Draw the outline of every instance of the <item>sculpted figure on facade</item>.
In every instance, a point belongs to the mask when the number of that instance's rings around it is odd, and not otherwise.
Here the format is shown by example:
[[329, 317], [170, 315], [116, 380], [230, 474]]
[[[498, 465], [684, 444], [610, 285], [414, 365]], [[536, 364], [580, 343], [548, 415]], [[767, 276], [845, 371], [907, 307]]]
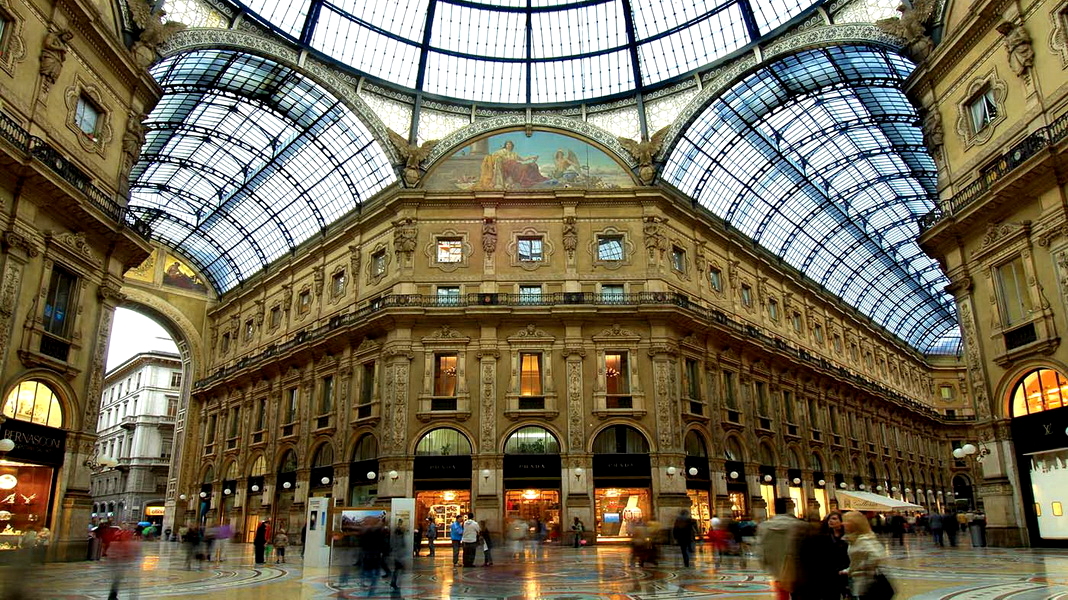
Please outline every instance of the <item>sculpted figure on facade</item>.
[[662, 224], [667, 220], [654, 216], [649, 216], [644, 218], [643, 232], [644, 234], [644, 243], [649, 253], [649, 259], [651, 263], [656, 261], [657, 250], [661, 255], [667, 250], [667, 239], [663, 232]]
[[1031, 36], [1022, 25], [1016, 25], [1008, 21], [1004, 21], [997, 26], [996, 30], [1003, 36], [1010, 67], [1015, 74], [1020, 77], [1025, 77], [1034, 63], [1034, 53]]
[[391, 222], [394, 227], [393, 238], [395, 251], [399, 254], [410, 256], [416, 249], [417, 237], [417, 230], [414, 219], [410, 218], [404, 218]]
[[944, 128], [942, 118], [936, 107], [930, 107], [925, 113], [922, 124], [922, 129], [924, 137], [924, 141], [933, 157], [938, 158], [941, 156], [941, 151], [944, 144]]
[[138, 41], [131, 46], [131, 52], [138, 67], [147, 68], [155, 61], [158, 55], [158, 48], [178, 32], [186, 29], [186, 25], [173, 21], [163, 22], [166, 12], [162, 10], [153, 11], [153, 4], [145, 0], [127, 0], [127, 4], [134, 22], [141, 31]]
[[74, 37], [72, 31], [65, 30], [50, 30], [45, 36], [39, 60], [39, 72], [43, 79], [42, 94], [47, 94], [51, 87], [58, 79], [69, 48], [69, 43]]
[[933, 50], [935, 44], [927, 34], [926, 24], [934, 12], [935, 0], [918, 0], [910, 7], [904, 4], [900, 5], [897, 9], [901, 17], [882, 19], [874, 23], [880, 30], [905, 40], [909, 56], [918, 62], [927, 58]]
[[491, 254], [495, 252], [497, 244], [497, 227], [495, 219], [491, 218], [485, 218], [483, 222], [482, 241], [482, 245], [483, 249], [486, 254]]
[[620, 143], [635, 160], [638, 164], [638, 173], [639, 179], [643, 185], [651, 185], [655, 179], [656, 170], [653, 164], [653, 158], [663, 145], [669, 127], [665, 127], [655, 133], [647, 140], [637, 141], [622, 137], [616, 138]]
[[563, 244], [570, 257], [572, 256], [578, 245], [578, 240], [576, 218], [572, 216], [564, 217], [563, 224]]
[[391, 142], [405, 162], [403, 173], [403, 178], [408, 187], [415, 187], [420, 181], [422, 174], [421, 164], [430, 154], [438, 144], [440, 140], [428, 140], [421, 145], [409, 143], [408, 139], [391, 129], [387, 128], [387, 132]]

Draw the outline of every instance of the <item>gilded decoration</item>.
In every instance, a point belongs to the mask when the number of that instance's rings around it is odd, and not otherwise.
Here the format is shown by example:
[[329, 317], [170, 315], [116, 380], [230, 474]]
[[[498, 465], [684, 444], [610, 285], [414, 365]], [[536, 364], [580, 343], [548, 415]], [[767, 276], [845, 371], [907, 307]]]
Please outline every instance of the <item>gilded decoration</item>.
[[158, 265], [160, 250], [154, 248], [147, 258], [139, 265], [125, 272], [124, 278], [128, 280], [149, 283], [153, 283], [155, 279], [156, 266]]
[[621, 165], [602, 150], [585, 141], [559, 133], [537, 130], [526, 136], [518, 131], [493, 134], [477, 139], [458, 149], [445, 159], [438, 161], [424, 179], [423, 187], [432, 190], [502, 190], [525, 189], [613, 189], [633, 187], [633, 179]]

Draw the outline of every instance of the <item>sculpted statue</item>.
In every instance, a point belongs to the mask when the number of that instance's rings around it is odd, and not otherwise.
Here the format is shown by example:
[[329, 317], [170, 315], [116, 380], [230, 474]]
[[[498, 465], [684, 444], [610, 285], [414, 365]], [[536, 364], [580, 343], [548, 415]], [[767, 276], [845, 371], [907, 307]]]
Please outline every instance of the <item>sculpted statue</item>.
[[420, 165], [437, 145], [440, 140], [428, 140], [420, 146], [416, 144], [409, 144], [407, 138], [392, 130], [387, 128], [389, 139], [398, 152], [405, 160], [405, 165], [403, 173], [405, 183], [410, 187], [417, 186], [422, 174]]
[[153, 12], [153, 5], [146, 0], [127, 0], [131, 15], [136, 25], [142, 30], [138, 40], [131, 48], [136, 64], [142, 68], [146, 68], [154, 62], [158, 54], [158, 48], [175, 34], [185, 29], [186, 25], [172, 21], [162, 22], [167, 12], [160, 10]]
[[484, 252], [488, 254], [495, 252], [497, 244], [497, 229], [495, 219], [489, 218], [484, 219], [483, 227], [482, 244]]
[[897, 9], [901, 14], [899, 18], [891, 18], [878, 20], [875, 24], [880, 30], [905, 40], [909, 55], [918, 62], [927, 59], [934, 47], [934, 43], [927, 34], [926, 23], [933, 14], [935, 6], [935, 0], [916, 0], [911, 7], [902, 4]]
[[409, 254], [415, 251], [416, 245], [417, 229], [414, 225], [414, 219], [410, 218], [405, 218], [393, 222], [394, 230], [394, 234], [393, 238], [395, 251], [399, 253]]
[[936, 107], [931, 107], [924, 116], [922, 127], [925, 142], [933, 154], [938, 154], [944, 143], [944, 129], [942, 119]]
[[621, 137], [616, 138], [620, 143], [632, 156], [638, 163], [638, 174], [642, 185], [651, 185], [656, 176], [656, 171], [653, 165], [653, 158], [662, 146], [669, 128], [665, 127], [655, 133], [647, 140], [637, 141]]
[[69, 46], [69, 42], [73, 39], [73, 33], [68, 30], [62, 30], [54, 31], [50, 30], [46, 35], [43, 44], [39, 61], [39, 72], [45, 82], [45, 93], [57, 80], [61, 72]]
[[1017, 76], [1024, 77], [1034, 63], [1034, 53], [1031, 37], [1023, 26], [1019, 26], [1005, 20], [996, 27], [997, 31], [1003, 36], [1010, 67]]

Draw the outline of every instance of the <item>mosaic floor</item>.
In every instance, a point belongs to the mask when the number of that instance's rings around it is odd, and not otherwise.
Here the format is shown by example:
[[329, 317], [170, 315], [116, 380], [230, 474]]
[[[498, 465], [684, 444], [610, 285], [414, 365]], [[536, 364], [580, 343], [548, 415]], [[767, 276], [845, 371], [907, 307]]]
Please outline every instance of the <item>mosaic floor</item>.
[[[452, 567], [450, 550], [442, 547], [433, 560], [425, 555], [414, 560], [414, 567], [399, 579], [399, 590], [391, 590], [388, 579], [375, 580], [373, 588], [340, 566], [329, 569], [305, 569], [295, 563], [254, 567], [249, 545], [233, 545], [227, 559], [219, 566], [190, 571], [185, 569], [185, 557], [177, 543], [145, 543], [141, 557], [121, 572], [117, 568], [121, 563], [104, 561], [37, 566], [31, 570], [6, 568], [0, 581], [0, 599], [19, 598], [78, 600], [105, 599], [117, 574], [121, 581], [119, 598], [187, 598], [240, 599], [279, 598], [308, 600], [335, 598], [387, 598], [489, 600], [588, 600], [715, 599], [738, 598], [764, 600], [773, 598], [768, 582], [755, 560], [727, 559], [717, 570], [709, 553], [698, 553], [694, 568], [681, 569], [677, 552], [665, 548], [659, 566], [640, 568], [628, 565], [629, 551], [620, 545], [577, 549], [546, 546], [538, 559], [531, 552], [516, 560], [499, 551], [493, 566], [464, 569]], [[912, 538], [902, 547], [892, 547], [888, 570], [899, 591], [897, 598], [924, 600], [1033, 600], [1068, 597], [1068, 550], [936, 548], [929, 541]]]

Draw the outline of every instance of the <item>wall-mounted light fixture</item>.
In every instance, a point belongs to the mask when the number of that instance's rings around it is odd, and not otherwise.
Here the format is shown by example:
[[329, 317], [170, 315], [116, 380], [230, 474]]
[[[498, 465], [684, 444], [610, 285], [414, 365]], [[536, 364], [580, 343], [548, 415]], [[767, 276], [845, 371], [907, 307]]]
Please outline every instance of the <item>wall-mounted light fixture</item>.
[[207, 497], [208, 494], [207, 493], [202, 491], [202, 492], [199, 493], [199, 497], [203, 499]]
[[374, 471], [371, 471], [367, 472], [366, 477], [368, 480], [372, 480], [376, 479], [377, 475]]
[[179, 500], [186, 500], [187, 498], [186, 494], [180, 494], [179, 496]]
[[729, 474], [730, 479], [738, 479], [739, 475], [740, 474], [736, 471], [731, 471]]
[[866, 489], [866, 485], [862, 483], [858, 485], [858, 489], [863, 491], [864, 490]]
[[288, 481], [287, 481], [282, 484], [283, 489], [289, 489], [292, 487], [292, 483]]
[[967, 443], [960, 447], [953, 450], [952, 454], [955, 459], [962, 460], [968, 457], [973, 457], [977, 463], [982, 463], [987, 455], [991, 452], [981, 443], [977, 446], [971, 443]]
[[259, 492], [260, 491], [260, 487], [257, 485], [252, 485], [251, 487], [251, 491], [255, 493]]
[[223, 493], [226, 495], [230, 495], [232, 492], [232, 490], [228, 488], [224, 488]]
[[842, 489], [846, 489], [847, 485], [845, 482], [841, 482], [838, 486]]
[[481, 474], [484, 480], [488, 481], [488, 480], [492, 473], [489, 469], [481, 469]]
[[698, 473], [698, 469], [695, 467], [690, 467], [687, 472], [688, 472], [690, 476], [696, 476]]
[[328, 485], [331, 481], [330, 477], [326, 476], [323, 476], [320, 481], [322, 485]]
[[801, 479], [796, 477], [792, 480], [795, 485], [800, 485], [801, 481]]
[[399, 477], [399, 473], [395, 470], [390, 470], [388, 476], [389, 474], [390, 479], [394, 481]]
[[673, 466], [669, 466], [666, 470], [666, 472], [669, 477], [673, 477], [677, 473], [677, 469]]
[[5, 453], [9, 452], [14, 449], [15, 445], [14, 441], [5, 437], [4, 439], [0, 439], [0, 453]]
[[821, 487], [826, 485], [826, 481], [824, 479], [820, 479], [817, 483]]
[[573, 472], [577, 480], [581, 479], [584, 473], [584, 469], [581, 467], [576, 467]]
[[770, 475], [764, 475], [763, 479], [766, 483], [770, 483], [773, 481], [773, 477]]

